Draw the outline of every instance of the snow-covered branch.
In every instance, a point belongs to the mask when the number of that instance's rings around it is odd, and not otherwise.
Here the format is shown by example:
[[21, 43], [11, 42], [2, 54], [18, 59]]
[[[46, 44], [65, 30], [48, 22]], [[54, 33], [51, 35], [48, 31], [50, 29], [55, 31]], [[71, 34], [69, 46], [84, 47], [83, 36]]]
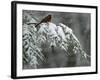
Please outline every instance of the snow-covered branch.
[[57, 26], [53, 23], [49, 22], [47, 23], [42, 23], [40, 24], [40, 28], [37, 32], [37, 30], [34, 24], [33, 25], [29, 25], [25, 24], [23, 26], [23, 57], [24, 63], [26, 63], [27, 65], [27, 62], [30, 66], [34, 66], [34, 68], [37, 68], [38, 64], [39, 66], [39, 62], [38, 58], [39, 59], [42, 61], [44, 61], [44, 57], [45, 59], [43, 52], [42, 54], [43, 47], [42, 49], [42, 44], [48, 44], [48, 49], [49, 47], [53, 48], [54, 51], [55, 49], [55, 47], [60, 47], [64, 52], [65, 50], [65, 54], [69, 56], [75, 54], [75, 55], [80, 54], [82, 54], [80, 55], [86, 59], [91, 57], [88, 55], [87, 54], [82, 48], [80, 42], [76, 37], [73, 32], [72, 29], [65, 25], [61, 23], [60, 22], [58, 26]]

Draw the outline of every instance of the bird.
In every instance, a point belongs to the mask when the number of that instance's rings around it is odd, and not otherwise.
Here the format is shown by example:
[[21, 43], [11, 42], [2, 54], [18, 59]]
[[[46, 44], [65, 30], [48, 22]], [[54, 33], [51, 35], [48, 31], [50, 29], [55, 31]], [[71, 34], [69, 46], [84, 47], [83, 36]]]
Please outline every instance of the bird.
[[36, 25], [35, 27], [37, 27], [42, 23], [52, 22], [51, 21], [52, 15], [49, 15], [44, 18], [37, 24]]

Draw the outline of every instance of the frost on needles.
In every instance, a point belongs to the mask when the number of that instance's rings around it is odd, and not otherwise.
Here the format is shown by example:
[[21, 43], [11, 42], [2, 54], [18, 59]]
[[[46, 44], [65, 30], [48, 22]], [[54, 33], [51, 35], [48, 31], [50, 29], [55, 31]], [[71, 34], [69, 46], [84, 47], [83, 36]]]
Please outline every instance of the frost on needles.
[[66, 57], [66, 58], [72, 55], [81, 55], [81, 60], [85, 59], [86, 60], [88, 61], [90, 58], [90, 56], [83, 50], [79, 40], [77, 38], [74, 34], [71, 28], [70, 28], [64, 24], [62, 23], [57, 24], [57, 25], [51, 22], [44, 22], [39, 25], [39, 29], [38, 30], [35, 26], [35, 24], [30, 25], [24, 24], [23, 25], [23, 33], [22, 37], [23, 41], [23, 64], [26, 65], [27, 65], [34, 69], [37, 68], [38, 68], [39, 65], [41, 65], [41, 63], [46, 63], [47, 58], [46, 57], [43, 52], [45, 52], [43, 51], [47, 49], [45, 48], [50, 48], [52, 53], [55, 53], [56, 49], [56, 48], [60, 48], [65, 53]]

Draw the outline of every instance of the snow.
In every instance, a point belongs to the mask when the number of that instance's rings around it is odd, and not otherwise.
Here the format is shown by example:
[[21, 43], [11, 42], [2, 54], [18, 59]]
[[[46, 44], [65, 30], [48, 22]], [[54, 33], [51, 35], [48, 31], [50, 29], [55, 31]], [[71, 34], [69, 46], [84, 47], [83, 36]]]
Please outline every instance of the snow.
[[44, 33], [43, 32], [50, 35], [54, 35], [52, 36], [55, 37], [59, 36], [65, 41], [66, 40], [65, 35], [61, 26], [56, 26], [54, 23], [50, 22], [48, 23], [42, 23], [40, 26], [40, 28], [38, 32], [40, 33]]
[[60, 25], [63, 29], [65, 33], [70, 33], [71, 34], [72, 33], [72, 29], [62, 23], [59, 23], [59, 27]]
[[58, 30], [57, 31], [58, 35], [62, 38], [62, 40], [66, 41], [65, 33], [64, 32], [61, 26], [57, 26]]
[[46, 23], [42, 23], [40, 26], [39, 33], [43, 33], [43, 32], [47, 34], [57, 36], [56, 28], [57, 28], [55, 24], [50, 22]]
[[[42, 52], [42, 44], [46, 44], [44, 45], [48, 44], [49, 45], [45, 47], [51, 48], [51, 50], [53, 50], [52, 47], [53, 45], [53, 48], [58, 48], [58, 46], [61, 50], [65, 51], [65, 53], [66, 55], [81, 54], [86, 60], [88, 55], [83, 51], [83, 50], [80, 43], [79, 42], [79, 41], [75, 35], [74, 34], [71, 28], [70, 28], [62, 23], [58, 23], [60, 24], [57, 26], [53, 23], [52, 22], [48, 22], [46, 23], [42, 23], [39, 25], [40, 27], [38, 31], [37, 30], [34, 24], [29, 25], [25, 24], [23, 26], [23, 42], [24, 44], [23, 44], [24, 48], [27, 49], [28, 46], [29, 46], [28, 50], [26, 52], [26, 53], [30, 59], [30, 65], [34, 65], [35, 67], [35, 69], [38, 63], [37, 56], [39, 57], [42, 62], [44, 60], [44, 56]], [[26, 44], [27, 41], [27, 45], [25, 45], [24, 45], [25, 43]]]

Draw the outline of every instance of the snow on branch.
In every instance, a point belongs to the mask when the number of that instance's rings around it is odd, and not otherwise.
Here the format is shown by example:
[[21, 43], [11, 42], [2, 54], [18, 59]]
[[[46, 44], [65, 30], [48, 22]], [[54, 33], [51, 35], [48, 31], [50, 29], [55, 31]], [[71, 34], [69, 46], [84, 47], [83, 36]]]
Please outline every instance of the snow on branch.
[[42, 52], [43, 48], [42, 50], [42, 44], [48, 44], [48, 48], [53, 46], [53, 50], [55, 50], [55, 47], [59, 47], [63, 50], [65, 51], [66, 55], [70, 56], [71, 55], [76, 54], [74, 55], [81, 54], [81, 56], [85, 58], [86, 59], [91, 57], [83, 50], [79, 41], [73, 33], [72, 29], [65, 25], [61, 23], [60, 22], [58, 26], [57, 26], [53, 23], [49, 22], [47, 23], [42, 23], [38, 26], [40, 26], [40, 30], [39, 28], [38, 32], [35, 26], [36, 25], [28, 25], [24, 24], [23, 27], [23, 60], [26, 65], [27, 63], [32, 66], [34, 66], [34, 68], [38, 68], [37, 67], [39, 64], [39, 58], [42, 61], [44, 61], [45, 58], [43, 53]]

